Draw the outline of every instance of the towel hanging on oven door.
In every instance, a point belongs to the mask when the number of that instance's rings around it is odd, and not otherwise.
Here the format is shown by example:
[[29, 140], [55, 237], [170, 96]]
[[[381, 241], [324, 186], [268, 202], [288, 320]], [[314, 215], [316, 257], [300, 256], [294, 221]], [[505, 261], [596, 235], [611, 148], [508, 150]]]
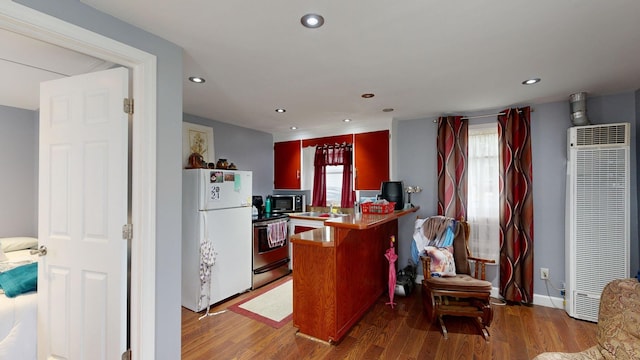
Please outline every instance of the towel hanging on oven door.
[[286, 240], [287, 236], [287, 226], [288, 222], [285, 220], [267, 224], [267, 236], [269, 247], [272, 248], [283, 246]]

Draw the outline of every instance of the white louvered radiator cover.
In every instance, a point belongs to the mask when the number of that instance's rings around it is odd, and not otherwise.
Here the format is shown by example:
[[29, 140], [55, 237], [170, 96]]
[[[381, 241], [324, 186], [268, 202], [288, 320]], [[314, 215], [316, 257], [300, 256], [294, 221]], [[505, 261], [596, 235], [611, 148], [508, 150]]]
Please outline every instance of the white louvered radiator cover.
[[605, 285], [613, 279], [629, 277], [629, 167], [628, 124], [612, 124], [569, 128], [569, 158], [567, 178], [567, 198], [566, 281], [567, 311], [570, 316], [591, 321], [597, 321], [600, 295]]

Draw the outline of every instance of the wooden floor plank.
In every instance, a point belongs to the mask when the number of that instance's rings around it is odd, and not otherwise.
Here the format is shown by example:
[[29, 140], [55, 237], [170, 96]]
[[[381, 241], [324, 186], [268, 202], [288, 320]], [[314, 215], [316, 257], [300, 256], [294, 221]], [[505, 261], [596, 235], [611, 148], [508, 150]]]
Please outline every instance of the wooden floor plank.
[[[490, 339], [487, 343], [470, 319], [445, 317], [445, 322], [449, 331], [449, 340], [444, 340], [439, 324], [430, 324], [423, 312], [420, 288], [416, 287], [410, 296], [394, 298], [397, 304], [392, 310], [388, 304], [388, 296], [383, 294], [338, 345], [330, 345], [297, 335], [291, 322], [278, 329], [229, 311], [198, 321], [201, 314], [182, 308], [182, 360], [235, 359], [405, 359], [409, 360], [426, 359], [478, 359], [530, 359], [544, 351], [579, 351], [595, 345], [597, 324], [570, 318], [564, 310], [535, 306], [509, 305], [494, 305], [494, 320], [490, 327]], [[213, 307], [212, 312], [220, 311], [255, 294], [246, 293]], [[277, 281], [285, 282], [289, 277]]]

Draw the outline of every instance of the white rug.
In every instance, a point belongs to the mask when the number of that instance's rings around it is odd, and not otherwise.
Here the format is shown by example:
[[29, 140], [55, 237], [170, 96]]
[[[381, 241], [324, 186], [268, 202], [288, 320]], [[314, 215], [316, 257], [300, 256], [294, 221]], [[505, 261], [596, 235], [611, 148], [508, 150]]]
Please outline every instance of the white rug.
[[271, 326], [278, 328], [282, 326], [286, 323], [291, 320], [292, 316], [293, 300], [293, 280], [288, 280], [278, 286], [242, 303], [231, 307], [230, 310], [263, 322]]

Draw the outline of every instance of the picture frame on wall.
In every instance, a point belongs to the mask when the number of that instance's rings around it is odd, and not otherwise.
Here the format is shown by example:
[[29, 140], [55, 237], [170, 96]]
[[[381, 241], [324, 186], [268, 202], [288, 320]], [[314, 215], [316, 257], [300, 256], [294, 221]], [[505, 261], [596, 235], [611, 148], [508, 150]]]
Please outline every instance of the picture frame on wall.
[[206, 126], [187, 122], [183, 122], [183, 168], [189, 167], [189, 158], [193, 153], [197, 153], [201, 155], [205, 163], [214, 162], [215, 156], [213, 130], [213, 128]]

